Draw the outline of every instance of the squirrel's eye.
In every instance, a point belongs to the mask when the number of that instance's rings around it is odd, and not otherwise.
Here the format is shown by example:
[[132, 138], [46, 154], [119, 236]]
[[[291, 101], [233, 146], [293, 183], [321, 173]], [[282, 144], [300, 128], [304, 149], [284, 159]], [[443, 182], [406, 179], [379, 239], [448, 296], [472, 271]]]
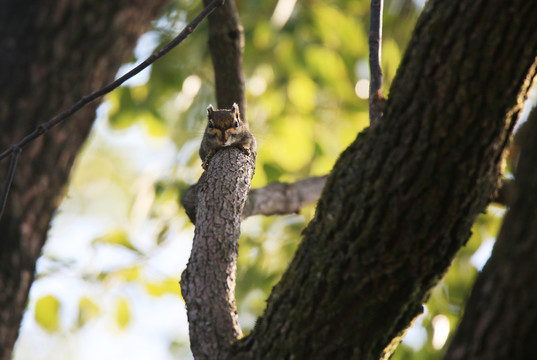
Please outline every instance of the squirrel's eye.
[[209, 120], [208, 124], [208, 128], [211, 129], [214, 127], [213, 122]]
[[235, 120], [234, 127], [237, 127], [235, 128], [239, 127], [239, 123], [238, 120]]

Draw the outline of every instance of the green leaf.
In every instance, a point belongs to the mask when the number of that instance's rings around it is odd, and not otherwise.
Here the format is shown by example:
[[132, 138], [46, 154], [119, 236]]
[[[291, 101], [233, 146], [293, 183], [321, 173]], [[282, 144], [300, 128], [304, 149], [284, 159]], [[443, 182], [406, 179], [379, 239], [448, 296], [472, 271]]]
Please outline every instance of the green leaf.
[[275, 33], [272, 27], [266, 22], [261, 22], [254, 28], [252, 42], [255, 47], [260, 50], [266, 49], [275, 44]]
[[310, 113], [314, 109], [316, 101], [316, 84], [308, 77], [304, 75], [295, 76], [290, 79], [288, 87], [288, 94], [289, 98], [294, 105], [299, 110], [304, 113]]
[[124, 268], [114, 272], [114, 275], [118, 276], [124, 279], [124, 281], [130, 282], [133, 281], [138, 280], [140, 277], [140, 268], [137, 266], [131, 266], [133, 267]]
[[317, 2], [312, 8], [312, 14], [315, 20], [315, 27], [318, 34], [324, 44], [336, 50], [347, 52], [354, 57], [366, 54], [368, 48], [367, 35], [360, 23], [353, 14], [348, 13], [349, 9], [339, 9], [325, 4], [321, 2]]
[[157, 137], [162, 137], [168, 135], [168, 130], [165, 124], [157, 118], [150, 113], [146, 113], [140, 118], [147, 131], [150, 136]]
[[35, 320], [42, 328], [50, 333], [56, 332], [59, 328], [59, 316], [60, 304], [59, 300], [55, 297], [51, 295], [47, 295], [37, 300], [35, 306]]
[[120, 329], [125, 329], [129, 324], [131, 320], [131, 313], [129, 304], [127, 300], [123, 298], [117, 302], [116, 309], [116, 320]]
[[315, 145], [312, 141], [313, 134], [311, 122], [305, 117], [293, 116], [287, 116], [277, 129], [278, 136], [272, 140], [270, 144], [266, 144], [259, 152], [260, 156], [264, 156], [268, 152], [267, 156], [273, 157], [279, 166], [288, 172], [293, 172], [301, 169], [311, 162], [315, 149]]
[[136, 86], [130, 88], [130, 94], [133, 99], [138, 102], [143, 102], [147, 98], [149, 90], [147, 84]]
[[79, 302], [78, 325], [79, 328], [84, 326], [87, 322], [93, 319], [98, 316], [99, 312], [99, 308], [97, 304], [90, 299], [86, 297], [82, 297]]
[[147, 293], [153, 296], [159, 297], [165, 294], [170, 294], [177, 295], [181, 296], [180, 287], [177, 279], [173, 278], [169, 278], [159, 282], [148, 282], [144, 283]]
[[344, 62], [339, 54], [331, 49], [316, 45], [309, 45], [305, 51], [305, 59], [308, 66], [312, 72], [324, 79], [327, 83], [336, 85], [340, 81], [347, 81], [348, 77]]
[[100, 244], [98, 243], [107, 244], [120, 246], [139, 253], [141, 252], [129, 241], [128, 234], [123, 230], [118, 229], [111, 232], [105, 235], [94, 240], [91, 244]]

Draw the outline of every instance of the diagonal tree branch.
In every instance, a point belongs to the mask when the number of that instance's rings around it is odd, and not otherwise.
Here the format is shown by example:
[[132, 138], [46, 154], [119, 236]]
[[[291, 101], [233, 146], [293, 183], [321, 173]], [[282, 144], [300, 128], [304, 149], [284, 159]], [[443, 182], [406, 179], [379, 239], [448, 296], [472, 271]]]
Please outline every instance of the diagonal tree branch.
[[[309, 225], [290, 265], [270, 295], [264, 315], [258, 320], [252, 333], [235, 344], [231, 359], [332, 359], [389, 359], [408, 323], [423, 310], [422, 305], [432, 287], [445, 272], [457, 251], [467, 241], [475, 218], [485, 207], [497, 183], [501, 156], [536, 71], [537, 34], [532, 21], [537, 14], [537, 5], [526, 1], [457, 0], [453, 2], [430, 0], [428, 10], [421, 15], [390, 90], [390, 99], [382, 122], [366, 130], [341, 154], [328, 179], [313, 219]], [[478, 76], [493, 73], [499, 68], [510, 70], [504, 77]], [[474, 98], [476, 93], [483, 95], [481, 100]], [[491, 23], [497, 31], [491, 35]], [[496, 42], [482, 41], [493, 38]]]
[[[66, 110], [44, 123], [39, 125], [34, 131], [26, 136], [20, 141], [4, 151], [0, 155], [0, 160], [10, 155], [15, 152], [19, 152], [28, 144], [68, 118], [89, 103], [109, 93], [118, 87], [126, 81], [146, 68], [163, 56], [186, 39], [205, 18], [218, 7], [224, 3], [224, 0], [213, 0], [207, 4], [205, 8], [171, 41], [162, 48], [150, 56], [141, 63], [121, 77], [111, 83], [92, 93], [82, 98]], [[13, 175], [12, 173], [5, 183], [2, 192], [0, 206], [0, 219], [4, 210]]]

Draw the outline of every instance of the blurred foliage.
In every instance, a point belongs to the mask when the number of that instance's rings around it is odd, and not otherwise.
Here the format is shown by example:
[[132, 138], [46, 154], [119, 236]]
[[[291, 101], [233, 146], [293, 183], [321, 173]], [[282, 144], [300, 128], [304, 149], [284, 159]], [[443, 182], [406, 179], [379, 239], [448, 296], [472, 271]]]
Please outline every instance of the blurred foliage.
[[119, 298], [117, 304], [116, 311], [116, 315], [117, 323], [120, 329], [123, 329], [128, 326], [131, 320], [131, 312], [130, 308], [129, 301], [123, 298]]
[[[273, 14], [277, 1], [257, 2], [237, 2], [245, 32], [244, 68], [248, 103], [247, 116], [260, 145], [254, 186], [262, 186], [270, 182], [281, 180], [291, 181], [312, 175], [320, 175], [328, 172], [339, 154], [354, 138], [358, 131], [368, 125], [367, 100], [358, 98], [353, 90], [358, 79], [367, 77], [369, 1], [324, 1], [320, 0], [297, 4], [286, 20], [276, 20]], [[137, 124], [144, 126], [154, 136], [171, 136], [179, 149], [188, 141], [201, 136], [205, 123], [205, 109], [209, 103], [215, 103], [212, 69], [206, 43], [206, 26], [201, 26], [187, 41], [169, 55], [152, 66], [149, 80], [145, 83], [122, 87], [108, 97], [112, 105], [109, 114], [110, 124], [115, 128], [120, 129]], [[386, 92], [393, 77], [418, 12], [412, 1], [387, 3], [385, 17], [383, 66], [385, 70]], [[139, 46], [141, 57], [134, 57], [133, 62], [140, 61], [159, 45], [168, 41], [175, 35], [169, 29], [178, 28], [200, 10], [200, 3], [191, 1], [176, 1], [168, 7], [166, 16], [157, 22], [152, 36], [145, 36]], [[197, 164], [197, 153], [193, 150], [189, 155], [188, 164]]]
[[82, 327], [91, 320], [95, 318], [99, 315], [99, 307], [93, 300], [85, 296], [80, 299], [79, 303], [78, 314], [78, 327]]
[[[179, 301], [180, 291], [178, 281], [180, 273], [158, 273], [153, 269], [163, 253], [169, 253], [185, 235], [191, 239], [193, 229], [178, 201], [184, 190], [198, 179], [201, 169], [197, 153], [205, 123], [207, 104], [215, 104], [212, 67], [207, 46], [207, 26], [203, 23], [184, 43], [151, 66], [150, 70], [138, 76], [106, 97], [106, 135], [93, 135], [78, 159], [72, 175], [68, 193], [51, 233], [62, 227], [62, 216], [69, 214], [103, 219], [86, 231], [88, 247], [78, 259], [82, 280], [105, 290], [107, 297], [80, 295], [77, 301], [77, 316], [73, 328], [81, 328], [94, 319], [106, 316], [113, 318], [119, 329], [127, 330], [136, 316], [134, 291], [143, 291], [153, 302], [170, 295]], [[258, 143], [257, 165], [252, 187], [259, 187], [277, 181], [295, 181], [309, 176], [327, 174], [341, 152], [369, 122], [367, 99], [358, 98], [354, 88], [359, 80], [368, 78], [368, 54], [369, 0], [315, 0], [296, 2], [291, 12], [277, 15], [274, 10], [280, 1], [237, 1], [245, 36], [244, 67], [247, 97], [247, 118]], [[239, 252], [236, 297], [243, 331], [250, 331], [265, 307], [265, 300], [287, 266], [300, 240], [300, 232], [313, 215], [314, 207], [308, 207], [298, 215], [248, 218], [243, 225]], [[394, 359], [437, 359], [443, 350], [433, 348], [431, 341], [434, 334], [432, 319], [441, 314], [449, 319], [450, 328], [454, 329], [476, 272], [469, 260], [485, 239], [495, 237], [502, 215], [496, 213], [481, 216], [474, 227], [472, 238], [453, 263], [449, 272], [431, 294], [426, 313], [419, 322], [426, 335], [419, 346], [410, 347], [405, 341], [396, 351]], [[387, 94], [419, 12], [415, 2], [390, 0], [385, 3], [382, 64], [384, 73], [384, 93]], [[122, 68], [127, 70], [173, 38], [201, 9], [201, 1], [177, 0], [170, 4], [162, 17], [154, 22], [153, 29], [141, 38], [130, 62]], [[60, 301], [49, 294], [35, 302], [35, 321], [49, 332], [58, 330]], [[72, 268], [72, 258], [63, 259], [66, 265], [61, 267], [51, 244], [44, 254], [55, 264], [39, 276], [53, 275], [65, 267]], [[176, 338], [170, 340], [169, 353], [184, 356], [186, 343]], [[96, 261], [113, 249], [117, 262], [112, 266], [95, 266]], [[126, 146], [122, 136], [141, 132], [146, 137], [138, 144]], [[151, 146], [163, 148], [141, 166], [142, 158], [153, 150]], [[164, 153], [173, 155], [157, 170], [150, 165], [161, 160]], [[122, 283], [121, 291], [111, 291]], [[184, 253], [190, 246], [181, 244]], [[180, 254], [185, 262], [188, 254]]]
[[51, 295], [47, 295], [37, 300], [35, 304], [35, 320], [37, 324], [47, 331], [51, 333], [59, 330], [60, 325], [59, 316], [60, 306], [61, 308], [60, 302], [55, 296]]
[[114, 230], [100, 237], [96, 238], [93, 242], [93, 244], [107, 244], [124, 247], [130, 250], [138, 252], [135, 246], [129, 241], [128, 236], [125, 230], [120, 229], [118, 230]]

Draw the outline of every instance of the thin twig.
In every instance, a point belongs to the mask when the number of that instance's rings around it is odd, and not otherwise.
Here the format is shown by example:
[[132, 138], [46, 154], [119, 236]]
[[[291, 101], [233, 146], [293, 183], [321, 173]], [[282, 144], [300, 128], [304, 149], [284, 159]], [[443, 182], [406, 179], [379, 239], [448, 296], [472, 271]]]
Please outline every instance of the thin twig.
[[17, 161], [20, 155], [22, 149], [17, 147], [12, 150], [11, 157], [6, 180], [0, 199], [0, 220], [4, 212], [7, 201], [9, 190], [11, 186], [13, 180], [16, 167]]
[[369, 47], [370, 81], [369, 98], [370, 124], [372, 124], [381, 117], [384, 106], [384, 98], [382, 94], [382, 76], [383, 78], [381, 63], [382, 26], [383, 0], [371, 0], [370, 28], [369, 41]]
[[3, 213], [14, 174], [15, 166], [21, 151], [26, 145], [45, 133], [68, 118], [90, 102], [109, 93], [118, 87], [126, 81], [146, 68], [175, 47], [188, 37], [202, 21], [218, 7], [224, 4], [224, 0], [213, 0], [171, 41], [163, 47], [127, 73], [111, 83], [92, 93], [83, 97], [65, 111], [57, 115], [48, 121], [40, 125], [31, 133], [27, 135], [20, 141], [4, 151], [0, 155], [0, 160], [12, 155], [8, 174], [8, 178], [5, 183], [2, 192], [0, 206], [0, 218]]

